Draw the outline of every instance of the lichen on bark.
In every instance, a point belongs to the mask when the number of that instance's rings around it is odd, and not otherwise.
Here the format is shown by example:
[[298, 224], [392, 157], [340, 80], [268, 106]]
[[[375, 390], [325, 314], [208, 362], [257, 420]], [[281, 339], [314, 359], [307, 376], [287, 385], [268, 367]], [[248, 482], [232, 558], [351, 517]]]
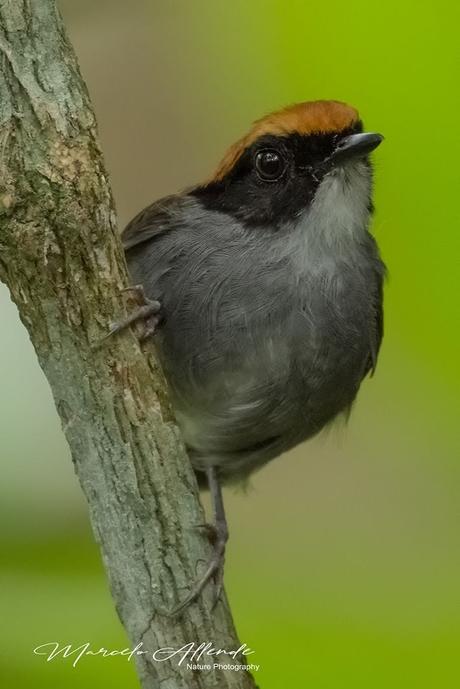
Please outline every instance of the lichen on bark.
[[137, 670], [143, 688], [182, 689], [249, 689], [255, 686], [248, 673], [227, 671], [195, 673], [174, 661], [152, 662], [150, 652], [165, 646], [179, 647], [190, 642], [210, 641], [228, 650], [239, 646], [226, 598], [211, 612], [212, 592], [206, 590], [201, 601], [189, 608], [180, 620], [163, 614], [185, 596], [199, 563], [209, 556], [209, 545], [195, 525], [204, 522], [195, 479], [175, 423], [164, 380], [151, 343], [141, 347], [132, 331], [97, 347], [112, 319], [126, 308], [120, 290], [129, 283], [117, 230], [113, 201], [98, 142], [94, 113], [54, 0], [0, 0], [0, 279], [7, 284], [50, 385], [81, 485], [87, 499], [93, 530], [101, 550], [115, 604], [132, 645], [142, 642], [149, 653], [137, 657]]

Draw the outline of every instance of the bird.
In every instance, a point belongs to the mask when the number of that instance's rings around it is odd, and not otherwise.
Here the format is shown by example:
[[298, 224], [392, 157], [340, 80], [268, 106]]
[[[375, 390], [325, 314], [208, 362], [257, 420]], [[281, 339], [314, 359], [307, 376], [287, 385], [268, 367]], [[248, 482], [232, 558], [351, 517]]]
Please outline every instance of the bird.
[[386, 271], [376, 241], [369, 229], [373, 213], [373, 167], [369, 155], [384, 140], [381, 134], [365, 131], [357, 109], [340, 101], [322, 100], [297, 103], [271, 113], [254, 122], [246, 134], [230, 147], [211, 177], [185, 191], [162, 198], [142, 210], [125, 228], [122, 237], [129, 272], [142, 304], [126, 318], [111, 326], [111, 335], [141, 320], [144, 324], [144, 337], [155, 336], [156, 349], [167, 381], [175, 414], [200, 486], [209, 487], [215, 523], [206, 525], [214, 548], [204, 573], [192, 585], [189, 593], [173, 612], [178, 614], [199, 597], [207, 583], [214, 579], [216, 605], [221, 593], [228, 530], [222, 494], [222, 484], [243, 482], [264, 464], [314, 436], [340, 415], [348, 415], [364, 377], [374, 372], [383, 334], [383, 288]]

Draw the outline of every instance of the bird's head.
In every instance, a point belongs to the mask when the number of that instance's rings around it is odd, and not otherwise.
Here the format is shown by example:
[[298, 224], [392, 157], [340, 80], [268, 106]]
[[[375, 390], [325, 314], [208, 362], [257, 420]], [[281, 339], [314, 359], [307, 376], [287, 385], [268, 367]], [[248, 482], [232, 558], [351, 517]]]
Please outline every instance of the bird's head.
[[297, 104], [271, 114], [255, 122], [247, 134], [230, 147], [212, 178], [192, 192], [209, 208], [227, 213], [249, 225], [277, 228], [310, 212], [333, 213], [332, 205], [350, 206], [349, 213], [354, 203], [369, 212], [372, 172], [368, 154], [379, 145], [383, 138], [380, 134], [363, 132], [363, 126], [356, 109], [340, 102], [323, 100]]

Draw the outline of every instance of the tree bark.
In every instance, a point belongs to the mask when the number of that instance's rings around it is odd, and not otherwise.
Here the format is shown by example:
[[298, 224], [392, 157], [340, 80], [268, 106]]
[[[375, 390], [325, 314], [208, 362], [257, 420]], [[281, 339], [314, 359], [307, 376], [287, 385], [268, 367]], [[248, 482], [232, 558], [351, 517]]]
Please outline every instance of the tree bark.
[[[204, 521], [195, 479], [176, 426], [152, 344], [140, 345], [131, 331], [110, 340], [105, 347], [95, 347], [116, 317], [120, 317], [126, 308], [120, 290], [129, 284], [124, 257], [117, 233], [113, 201], [97, 138], [95, 120], [91, 104], [54, 0], [0, 0], [0, 278], [7, 284], [50, 385], [82, 488], [88, 502], [92, 526], [101, 550], [116, 608], [133, 647], [142, 642], [145, 653], [135, 657], [142, 687], [169, 689], [249, 689], [255, 686], [249, 673], [229, 671], [193, 672], [176, 657], [162, 663], [152, 659], [152, 652], [163, 647], [179, 648], [189, 643], [211, 642], [217, 647], [233, 650], [239, 646], [226, 598], [211, 612], [212, 592], [208, 586], [201, 600], [176, 620], [163, 613], [184, 598], [195, 576], [197, 563], [209, 557], [209, 543], [195, 526]], [[233, 662], [223, 655], [209, 661]]]

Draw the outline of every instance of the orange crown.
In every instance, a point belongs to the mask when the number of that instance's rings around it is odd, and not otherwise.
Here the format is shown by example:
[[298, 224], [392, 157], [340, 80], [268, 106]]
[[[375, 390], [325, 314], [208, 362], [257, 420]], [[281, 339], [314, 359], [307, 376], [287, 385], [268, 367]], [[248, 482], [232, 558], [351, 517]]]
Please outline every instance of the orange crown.
[[270, 114], [254, 122], [249, 132], [230, 147], [219, 165], [213, 177], [213, 181], [220, 181], [231, 170], [244, 151], [260, 137], [265, 135], [286, 136], [293, 133], [304, 134], [338, 132], [355, 124], [359, 119], [359, 115], [356, 109], [342, 102], [329, 100], [319, 100], [296, 104]]

